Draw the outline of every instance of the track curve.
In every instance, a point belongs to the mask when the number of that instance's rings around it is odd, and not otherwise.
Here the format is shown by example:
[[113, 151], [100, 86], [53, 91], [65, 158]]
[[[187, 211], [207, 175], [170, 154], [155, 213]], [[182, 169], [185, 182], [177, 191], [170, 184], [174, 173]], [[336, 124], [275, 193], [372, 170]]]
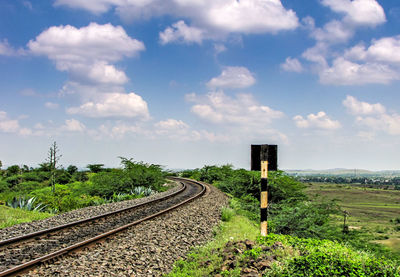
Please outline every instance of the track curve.
[[192, 180], [181, 178], [171, 177], [171, 179], [182, 184], [182, 189], [168, 196], [99, 216], [78, 221], [53, 228], [18, 237], [5, 240], [0, 242], [0, 277], [5, 276], [11, 276], [21, 271], [70, 252], [87, 245], [105, 238], [142, 222], [160, 215], [178, 207], [204, 194], [206, 187], [202, 184]]

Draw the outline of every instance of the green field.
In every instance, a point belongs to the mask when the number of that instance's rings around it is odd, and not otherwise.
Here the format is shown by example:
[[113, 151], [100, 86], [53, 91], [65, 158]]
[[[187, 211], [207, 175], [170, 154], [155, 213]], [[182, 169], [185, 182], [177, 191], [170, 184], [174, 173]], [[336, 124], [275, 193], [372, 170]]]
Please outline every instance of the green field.
[[[308, 183], [307, 193], [312, 197], [318, 195], [327, 199], [337, 199], [340, 207], [349, 213], [347, 221], [350, 229], [357, 229], [368, 232], [376, 238], [373, 242], [383, 243], [395, 251], [400, 253], [400, 223], [396, 223], [397, 217], [400, 221], [400, 191], [394, 190], [387, 190], [362, 188], [345, 184], [315, 183]], [[336, 219], [339, 224], [343, 222], [343, 216], [337, 216]]]

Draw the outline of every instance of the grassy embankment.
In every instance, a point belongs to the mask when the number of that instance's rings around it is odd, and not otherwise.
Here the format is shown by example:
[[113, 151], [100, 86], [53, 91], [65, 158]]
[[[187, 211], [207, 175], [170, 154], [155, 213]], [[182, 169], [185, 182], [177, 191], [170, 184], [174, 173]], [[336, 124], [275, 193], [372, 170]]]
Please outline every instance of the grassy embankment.
[[[396, 252], [400, 254], [400, 191], [394, 190], [389, 190], [362, 188], [345, 184], [315, 183], [310, 183], [306, 191], [311, 198], [317, 194], [328, 199], [337, 199], [340, 207], [349, 213], [347, 220], [350, 229], [357, 230], [370, 234], [373, 239], [372, 241], [384, 244]], [[335, 219], [338, 224], [343, 224], [343, 216], [336, 216]]]
[[39, 220], [47, 218], [53, 216], [54, 214], [42, 212], [32, 211], [28, 211], [20, 209], [16, 209], [0, 205], [0, 229], [14, 225], [26, 222], [30, 222], [35, 220]]
[[171, 273], [165, 276], [171, 277], [194, 276], [240, 276], [250, 272], [264, 276], [387, 276], [400, 277], [400, 267], [393, 262], [377, 258], [373, 254], [361, 251], [356, 251], [333, 241], [314, 239], [303, 239], [286, 235], [278, 235], [272, 234], [265, 238], [258, 237], [259, 227], [246, 217], [234, 213], [225, 220], [216, 231], [215, 239], [205, 246], [193, 250], [187, 259], [177, 261]]

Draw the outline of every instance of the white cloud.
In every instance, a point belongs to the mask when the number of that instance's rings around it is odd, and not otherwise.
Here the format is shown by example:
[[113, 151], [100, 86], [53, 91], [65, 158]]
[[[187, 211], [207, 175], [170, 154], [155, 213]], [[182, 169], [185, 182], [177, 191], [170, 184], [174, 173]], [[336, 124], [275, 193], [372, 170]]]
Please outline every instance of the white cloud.
[[372, 40], [371, 45], [366, 49], [365, 45], [361, 44], [356, 45], [352, 48], [345, 51], [345, 57], [353, 60], [364, 61], [369, 61], [380, 62], [393, 65], [400, 65], [400, 36], [396, 36], [392, 37], [385, 37], [380, 39], [376, 39]]
[[119, 117], [136, 118], [148, 119], [149, 117], [148, 109], [147, 104], [142, 97], [132, 92], [128, 94], [120, 93], [109, 93], [100, 95], [96, 95], [97, 99], [87, 102], [78, 107], [72, 107], [67, 109], [67, 113], [72, 114], [79, 114], [90, 117], [97, 118]]
[[376, 63], [361, 63], [361, 64], [350, 61], [342, 57], [334, 59], [332, 66], [325, 69], [320, 73], [320, 79], [321, 83], [327, 84], [342, 85], [352, 85], [375, 84], [387, 84], [394, 80], [399, 80], [399, 73], [392, 69], [389, 65]]
[[312, 128], [329, 130], [333, 130], [337, 129], [341, 127], [341, 125], [338, 121], [330, 119], [325, 112], [321, 111], [316, 114], [309, 114], [305, 119], [302, 115], [297, 115], [292, 119], [296, 122], [295, 123], [298, 128]]
[[172, 119], [168, 119], [166, 120], [160, 121], [155, 124], [155, 127], [162, 130], [174, 130], [187, 129], [189, 126], [181, 120]]
[[17, 133], [17, 134], [25, 136], [25, 135], [29, 135], [33, 132], [31, 130], [27, 128], [23, 128], [19, 125], [19, 121], [15, 119], [10, 119], [5, 111], [0, 111], [0, 132], [9, 133]]
[[24, 50], [22, 49], [15, 49], [11, 46], [10, 45], [7, 39], [2, 39], [4, 40], [0, 41], [0, 57], [1, 55], [6, 56], [15, 56], [24, 55], [26, 54]]
[[378, 103], [372, 104], [366, 102], [358, 101], [355, 97], [348, 95], [347, 95], [346, 99], [342, 102], [345, 107], [346, 107], [351, 114], [358, 115], [382, 114], [386, 112], [385, 108], [382, 104]]
[[365, 102], [360, 101], [355, 98], [351, 96], [347, 96], [343, 103], [343, 104], [350, 112], [356, 116], [356, 122], [359, 126], [363, 126], [367, 128], [369, 136], [370, 137], [376, 132], [381, 131], [391, 135], [400, 135], [400, 115], [396, 113], [390, 113], [386, 112], [386, 108], [382, 104], [378, 103], [372, 104]]
[[286, 62], [280, 65], [280, 66], [282, 70], [290, 72], [295, 72], [299, 73], [303, 71], [303, 67], [299, 60], [295, 58], [287, 57], [285, 61]]
[[323, 42], [327, 42], [331, 44], [342, 43], [340, 42], [345, 42], [354, 35], [354, 31], [353, 28], [349, 28], [346, 24], [340, 21], [336, 20], [333, 20], [327, 23], [326, 23], [322, 29], [320, 28], [316, 28], [311, 32], [311, 36], [317, 40], [318, 41]]
[[79, 121], [75, 119], [69, 119], [65, 120], [65, 125], [62, 126], [61, 129], [62, 130], [73, 132], [83, 132], [86, 128], [84, 124]]
[[360, 125], [365, 126], [370, 130], [377, 131], [382, 131], [391, 135], [400, 135], [400, 115], [395, 113], [391, 114], [387, 114], [385, 113], [374, 117], [368, 116], [370, 117], [362, 117], [360, 116], [356, 118], [356, 122]]
[[270, 123], [274, 119], [283, 117], [283, 113], [279, 111], [274, 110], [269, 107], [258, 104], [253, 98], [251, 94], [237, 94], [235, 98], [232, 98], [221, 91], [216, 92], [210, 92], [204, 97], [199, 97], [192, 93], [187, 99], [196, 103], [191, 110], [197, 116], [207, 121], [218, 124], [226, 124], [228, 125], [235, 124], [251, 126], [258, 125], [256, 126], [263, 125]]
[[[291, 30], [297, 28], [298, 24], [298, 19], [294, 11], [285, 9], [280, 0], [249, 0], [245, 1], [227, 0], [140, 0], [134, 1], [112, 0], [88, 1], [68, 0], [56, 0], [55, 5], [59, 6], [63, 5], [71, 7], [84, 9], [94, 13], [103, 13], [115, 7], [117, 12], [125, 19], [134, 19], [147, 18], [153, 16], [169, 15], [180, 18], [183, 17], [191, 20], [196, 25], [192, 26], [205, 30], [210, 34], [221, 33], [274, 33], [284, 30]], [[216, 39], [222, 38], [215, 36]]]
[[58, 109], [59, 105], [59, 104], [51, 102], [46, 102], [45, 105], [46, 108], [51, 109]]
[[322, 0], [322, 4], [332, 9], [333, 11], [345, 14], [345, 20], [351, 23], [359, 25], [374, 26], [384, 23], [386, 19], [384, 11], [382, 7], [376, 0]]
[[221, 74], [217, 77], [212, 78], [207, 84], [208, 87], [217, 88], [245, 88], [253, 85], [256, 81], [252, 73], [245, 67], [236, 67], [232, 66], [232, 67], [229, 66], [224, 68]]
[[128, 79], [125, 74], [110, 63], [114, 63], [120, 60], [124, 57], [130, 57], [145, 49], [144, 44], [141, 42], [128, 36], [122, 27], [109, 24], [100, 25], [96, 23], [92, 23], [87, 26], [78, 28], [69, 25], [63, 26], [53, 26], [44, 31], [33, 40], [29, 41], [28, 47], [31, 52], [36, 55], [46, 55], [50, 60], [54, 61], [58, 70], [69, 72], [71, 79], [80, 83], [85, 83], [114, 84], [119, 85], [125, 83]]
[[[332, 20], [327, 23], [321, 28], [316, 28], [314, 19], [310, 17], [306, 17], [303, 21], [305, 28], [310, 31], [310, 36], [316, 40], [315, 46], [310, 48], [303, 52], [302, 57], [315, 65], [313, 68], [315, 73], [319, 75], [320, 82], [325, 84], [348, 85], [355, 85], [376, 83], [385, 84], [398, 79], [398, 75], [394, 69], [382, 63], [377, 59], [370, 59], [363, 63], [356, 62], [353, 58], [364, 58], [367, 56], [364, 47], [360, 45], [353, 49], [345, 51], [343, 56], [333, 50], [336, 45], [348, 42], [354, 35], [357, 29], [363, 26], [373, 27], [383, 23], [387, 20], [383, 9], [376, 0], [322, 0], [321, 3], [337, 13], [343, 14], [343, 18], [336, 20]], [[388, 52], [396, 52], [397, 45], [394, 41], [387, 41], [385, 45], [380, 45], [383, 49], [379, 51], [382, 55], [389, 56]]]
[[184, 21], [182, 20], [175, 23], [170, 27], [166, 28], [164, 31], [159, 33], [160, 42], [164, 45], [169, 43], [176, 42], [191, 44], [192, 43], [196, 43], [201, 44], [205, 36], [205, 31], [199, 28], [193, 27], [186, 25]]

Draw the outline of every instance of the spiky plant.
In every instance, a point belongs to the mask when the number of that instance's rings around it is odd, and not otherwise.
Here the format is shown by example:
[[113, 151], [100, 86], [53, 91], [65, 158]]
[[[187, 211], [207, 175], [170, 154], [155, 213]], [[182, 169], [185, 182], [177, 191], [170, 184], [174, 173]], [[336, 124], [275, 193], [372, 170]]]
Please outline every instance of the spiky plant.
[[40, 203], [36, 204], [36, 197], [32, 197], [26, 200], [24, 196], [19, 196], [18, 198], [14, 197], [13, 198], [13, 199], [7, 202], [7, 206], [14, 208], [18, 208], [23, 209], [29, 211], [34, 211], [43, 212], [47, 206]]

